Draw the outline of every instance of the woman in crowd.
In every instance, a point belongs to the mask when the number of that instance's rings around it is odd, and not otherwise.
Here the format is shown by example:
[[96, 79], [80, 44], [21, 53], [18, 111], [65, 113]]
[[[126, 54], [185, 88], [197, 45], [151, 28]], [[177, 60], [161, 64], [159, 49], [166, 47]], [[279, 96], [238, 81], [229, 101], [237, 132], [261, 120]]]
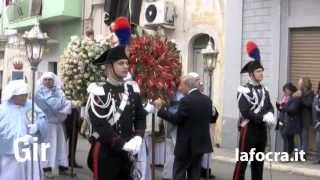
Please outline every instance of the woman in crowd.
[[278, 111], [280, 111], [278, 118], [279, 118], [279, 128], [284, 142], [283, 147], [283, 151], [289, 153], [287, 154], [291, 155], [295, 147], [294, 141], [294, 137], [295, 135], [300, 133], [302, 128], [301, 125], [301, 100], [298, 93], [297, 92], [297, 88], [290, 82], [286, 83], [283, 87], [283, 91], [284, 95], [280, 102], [277, 102], [277, 107]]
[[302, 103], [301, 107], [302, 117], [302, 130], [300, 134], [300, 139], [301, 147], [300, 147], [307, 155], [309, 146], [308, 142], [309, 140], [309, 131], [310, 127], [312, 124], [312, 108], [314, 97], [314, 93], [312, 89], [312, 84], [310, 78], [306, 77], [304, 77], [299, 79], [298, 86], [299, 93], [298, 94], [301, 98], [301, 103]]
[[314, 99], [313, 107], [314, 123], [314, 127], [316, 131], [316, 140], [317, 154], [315, 164], [320, 164], [320, 81], [318, 84], [317, 92], [316, 90], [316, 95]]

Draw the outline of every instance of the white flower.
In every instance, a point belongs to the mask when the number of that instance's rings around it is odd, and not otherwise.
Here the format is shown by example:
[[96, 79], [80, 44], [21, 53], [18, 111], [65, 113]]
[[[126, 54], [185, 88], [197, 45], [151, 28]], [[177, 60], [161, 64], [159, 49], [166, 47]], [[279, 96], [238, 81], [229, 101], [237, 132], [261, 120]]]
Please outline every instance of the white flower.
[[88, 55], [90, 58], [95, 57], [95, 53], [93, 51], [89, 51], [88, 54]]
[[76, 35], [72, 35], [74, 36], [71, 36], [71, 41], [75, 41], [79, 39], [80, 38]]

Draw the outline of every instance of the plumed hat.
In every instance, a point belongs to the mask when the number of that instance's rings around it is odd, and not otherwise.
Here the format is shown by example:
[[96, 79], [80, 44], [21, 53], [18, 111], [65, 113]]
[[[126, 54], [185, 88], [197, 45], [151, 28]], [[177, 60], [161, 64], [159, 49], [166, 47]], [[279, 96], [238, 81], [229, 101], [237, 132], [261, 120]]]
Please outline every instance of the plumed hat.
[[109, 49], [106, 51], [96, 59], [93, 63], [93, 64], [99, 65], [108, 64], [112, 64], [117, 61], [121, 59], [128, 59], [127, 52], [127, 48], [124, 46], [116, 46], [116, 47]]
[[118, 17], [115, 21], [114, 29], [113, 30], [118, 38], [119, 42], [119, 45], [110, 49], [107, 50], [94, 61], [94, 64], [98, 65], [107, 64], [111, 64], [121, 59], [128, 59], [128, 51], [127, 47], [130, 41], [131, 33], [130, 23], [126, 17]]
[[242, 68], [240, 73], [252, 73], [257, 69], [261, 68], [264, 69], [264, 68], [261, 63], [260, 51], [258, 47], [255, 42], [251, 41], [248, 41], [246, 45], [246, 49], [249, 57], [253, 58], [255, 60], [251, 61], [250, 61], [246, 64], [245, 64], [243, 68]]

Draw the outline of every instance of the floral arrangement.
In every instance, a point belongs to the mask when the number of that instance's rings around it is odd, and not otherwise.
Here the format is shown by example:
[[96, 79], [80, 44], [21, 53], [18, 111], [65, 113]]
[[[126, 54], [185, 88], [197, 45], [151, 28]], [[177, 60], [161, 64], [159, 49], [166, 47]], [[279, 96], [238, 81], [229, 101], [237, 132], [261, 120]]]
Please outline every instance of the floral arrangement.
[[136, 37], [131, 39], [131, 43], [129, 49], [130, 55], [129, 59], [130, 63], [130, 71], [132, 75], [133, 75], [141, 90], [141, 95], [143, 99], [155, 99], [159, 97], [163, 98], [167, 100], [173, 95], [175, 94], [181, 73], [181, 67], [179, 52], [176, 47], [175, 43], [171, 42], [164, 37], [158, 36], [142, 35], [144, 36]]
[[87, 100], [87, 88], [90, 83], [95, 82], [106, 81], [105, 76], [103, 76], [103, 71], [106, 66], [97, 66], [92, 63], [95, 59], [99, 57], [104, 51], [111, 47], [111, 39], [102, 39], [98, 41], [87, 38], [82, 39], [77, 36], [72, 36], [70, 41], [63, 54], [59, 63], [60, 72], [62, 76], [62, 81], [64, 85], [64, 91], [67, 98], [75, 102], [79, 106], [83, 105]]

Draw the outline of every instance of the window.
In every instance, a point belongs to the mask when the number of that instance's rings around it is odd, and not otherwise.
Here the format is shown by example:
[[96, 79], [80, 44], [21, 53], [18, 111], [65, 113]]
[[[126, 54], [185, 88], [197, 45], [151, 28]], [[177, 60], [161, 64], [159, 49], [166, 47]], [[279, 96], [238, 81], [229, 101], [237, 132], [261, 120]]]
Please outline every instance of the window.
[[57, 74], [57, 62], [49, 62], [48, 65], [48, 71], [50, 72], [54, 72], [52, 73]]
[[40, 15], [41, 17], [42, 11], [42, 0], [32, 0], [31, 3], [32, 3], [31, 6], [31, 16], [38, 16]]

